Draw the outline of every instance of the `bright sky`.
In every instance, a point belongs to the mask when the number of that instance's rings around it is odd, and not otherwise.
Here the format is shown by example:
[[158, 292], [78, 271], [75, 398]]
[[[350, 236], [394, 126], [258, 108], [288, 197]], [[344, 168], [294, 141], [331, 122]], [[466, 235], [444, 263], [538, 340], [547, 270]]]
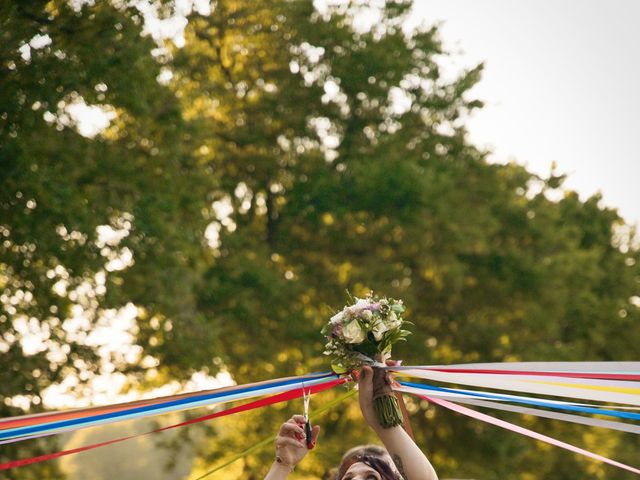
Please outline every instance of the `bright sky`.
[[617, 207], [627, 222], [640, 223], [640, 204], [637, 183], [640, 178], [640, 3], [636, 0], [564, 0], [556, 2], [541, 2], [537, 0], [415, 0], [415, 13], [430, 23], [442, 20], [441, 36], [448, 50], [463, 51], [457, 64], [470, 66], [485, 60], [483, 79], [472, 93], [487, 103], [468, 123], [471, 139], [476, 145], [493, 147], [495, 161], [504, 162], [514, 158], [536, 173], [547, 174], [554, 160], [560, 173], [570, 173], [567, 186], [580, 192], [583, 198], [601, 190], [606, 206]]

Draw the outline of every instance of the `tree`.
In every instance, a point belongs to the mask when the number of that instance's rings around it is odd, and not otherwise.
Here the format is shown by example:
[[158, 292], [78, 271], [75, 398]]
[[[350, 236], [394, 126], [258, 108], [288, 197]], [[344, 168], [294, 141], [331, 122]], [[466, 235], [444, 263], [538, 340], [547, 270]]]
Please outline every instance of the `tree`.
[[[151, 381], [146, 360], [152, 358], [157, 381], [188, 378], [193, 371], [227, 368], [239, 383], [327, 368], [319, 330], [332, 311], [345, 303], [345, 288], [360, 296], [370, 289], [405, 300], [415, 333], [396, 353], [408, 364], [522, 360], [632, 359], [638, 332], [638, 248], [616, 211], [602, 208], [597, 197], [582, 202], [572, 191], [552, 201], [562, 191], [561, 178], [539, 178], [516, 164], [494, 165], [466, 137], [465, 118], [482, 104], [468, 92], [480, 79], [482, 64], [447, 82], [442, 79], [437, 57], [445, 55], [435, 28], [402, 29], [411, 3], [391, 0], [379, 9], [379, 21], [369, 29], [353, 25], [358, 9], [370, 8], [357, 2], [316, 9], [311, 1], [218, 0], [211, 15], [191, 15], [184, 48], [173, 47], [154, 58], [152, 40], [140, 36], [142, 20], [137, 9], [102, 3], [75, 11], [64, 2], [6, 7], [0, 97], [6, 114], [0, 132], [2, 232], [5, 237], [0, 265], [4, 294], [0, 329], [9, 348], [3, 355], [3, 396], [29, 392], [32, 404], [45, 387], [65, 375], [101, 368], [96, 353], [62, 328], [78, 303], [91, 319], [130, 302], [138, 308], [136, 341], [141, 348], [138, 364], [116, 364], [139, 382]], [[418, 443], [426, 446], [442, 476], [527, 479], [546, 471], [558, 478], [625, 478], [623, 474], [555, 450], [549, 452], [529, 441], [408, 399]], [[299, 404], [217, 421], [209, 427], [197, 468], [230, 458], [236, 451], [276, 431], [277, 426]], [[302, 474], [320, 475], [324, 467], [336, 463], [343, 447], [368, 440], [352, 403], [325, 417], [322, 448], [301, 467]], [[599, 443], [607, 454], [633, 463], [637, 439], [504, 415], [581, 445]], [[79, 135], [64, 108], [80, 98], [114, 112], [111, 126], [91, 140]], [[19, 317], [48, 333], [66, 355], [49, 370], [50, 352], [24, 352]], [[266, 449], [233, 468], [244, 478], [260, 478], [272, 455]], [[32, 50], [29, 62], [16, 50], [37, 35], [49, 34], [51, 45]], [[127, 253], [131, 252], [134, 265], [105, 272], [105, 262]], [[109, 224], [124, 238], [110, 245], [95, 229]], [[85, 300], [74, 291], [87, 281], [96, 295]], [[173, 76], [161, 85], [155, 80], [160, 70]], [[22, 380], [9, 371], [29, 373]]]
[[[225, 340], [223, 359], [240, 382], [281, 374], [324, 368], [318, 331], [329, 315], [328, 305], [338, 309], [344, 301], [344, 288], [361, 295], [371, 288], [406, 300], [417, 333], [401, 353], [408, 363], [559, 359], [612, 358], [608, 333], [634, 328], [637, 309], [628, 302], [635, 291], [637, 250], [624, 251], [610, 240], [622, 221], [615, 212], [599, 207], [597, 197], [583, 203], [571, 192], [559, 203], [547, 199], [562, 186], [555, 177], [539, 178], [516, 165], [490, 165], [485, 154], [466, 141], [463, 117], [482, 104], [465, 96], [480, 77], [481, 64], [448, 85], [441, 80], [435, 56], [443, 54], [434, 28], [405, 35], [400, 26], [409, 4], [387, 2], [380, 24], [368, 32], [353, 31], [349, 9], [320, 14], [303, 2], [258, 4], [227, 0], [209, 17], [192, 20], [186, 47], [176, 55], [176, 84], [187, 107], [209, 136], [202, 150], [221, 181], [217, 197], [229, 205], [229, 214], [221, 226], [217, 259], [206, 274], [200, 305]], [[493, 478], [521, 478], [541, 468], [535, 444], [429, 409], [429, 415], [446, 418], [447, 425], [436, 425], [419, 415], [415, 419], [422, 443], [434, 447], [433, 455], [444, 475], [466, 473]], [[362, 442], [363, 430], [351, 425], [358, 413], [350, 410], [327, 425], [328, 438], [341, 438], [341, 445]], [[220, 433], [209, 450], [212, 460], [232, 456], [223, 445], [251, 445], [244, 428], [242, 439]], [[556, 451], [547, 471], [586, 473], [586, 467]], [[464, 441], [471, 430], [499, 438], [491, 446], [478, 446], [470, 455]], [[267, 452], [245, 462], [243, 476], [257, 476], [271, 454]], [[632, 336], [617, 338], [616, 358], [632, 358]], [[277, 411], [246, 423], [275, 426], [286, 414]], [[609, 435], [617, 456], [632, 458], [620, 437]], [[576, 428], [553, 426], [560, 435], [581, 437]], [[323, 464], [337, 461], [338, 449], [331, 449]], [[310, 463], [307, 471], [321, 474], [321, 465]]]
[[[101, 361], [97, 346], [86, 344], [92, 329], [106, 312], [133, 302], [140, 310], [138, 343], [149, 345], [150, 319], [157, 315], [194, 318], [195, 304], [193, 294], [204, 245], [203, 232], [207, 222], [200, 211], [206, 197], [206, 180], [189, 152], [189, 134], [174, 93], [156, 80], [162, 65], [151, 53], [158, 47], [150, 38], [141, 36], [142, 16], [136, 8], [109, 2], [74, 7], [65, 1], [5, 2], [2, 6], [2, 40], [0, 48], [0, 206], [0, 354], [3, 416], [19, 414], [14, 395], [34, 411], [42, 410], [42, 393], [50, 385], [75, 376], [81, 384], [103, 368], [140, 371], [143, 367], [126, 363], [121, 355]], [[110, 127], [92, 139], [82, 135], [73, 108], [96, 104], [112, 121]], [[11, 478], [52, 478], [51, 466], [10, 472]], [[51, 447], [39, 445], [32, 449], [4, 447], [0, 456], [4, 460]], [[208, 335], [199, 333], [188, 340], [192, 346], [195, 337], [207, 344]], [[109, 239], [100, 234], [99, 227], [111, 234]]]

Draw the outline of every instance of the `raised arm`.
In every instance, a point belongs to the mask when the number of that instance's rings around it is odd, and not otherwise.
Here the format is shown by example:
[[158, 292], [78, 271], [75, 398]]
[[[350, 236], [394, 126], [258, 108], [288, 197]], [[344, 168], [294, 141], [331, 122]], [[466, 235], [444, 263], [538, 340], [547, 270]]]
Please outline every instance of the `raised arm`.
[[387, 449], [400, 473], [405, 480], [438, 480], [437, 474], [425, 455], [401, 426], [394, 427], [386, 429], [381, 427], [377, 419], [373, 401], [373, 371], [371, 367], [365, 366], [361, 372], [359, 382], [359, 392], [360, 406], [365, 420], [377, 434]]

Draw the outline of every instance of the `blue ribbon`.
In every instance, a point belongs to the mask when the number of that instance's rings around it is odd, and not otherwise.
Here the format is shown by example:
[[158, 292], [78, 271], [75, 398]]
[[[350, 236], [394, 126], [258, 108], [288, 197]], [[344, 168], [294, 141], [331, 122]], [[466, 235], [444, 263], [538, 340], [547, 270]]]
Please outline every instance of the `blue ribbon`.
[[0, 431], [0, 439], [22, 436], [63, 427], [78, 425], [106, 419], [109, 419], [146, 412], [173, 406], [183, 405], [204, 400], [214, 399], [237, 394], [298, 383], [302, 380], [307, 379], [317, 379], [335, 377], [336, 375], [331, 372], [319, 374], [318, 376], [303, 376], [288, 380], [277, 381], [257, 386], [236, 389], [222, 392], [195, 396], [183, 399], [166, 402], [114, 412], [88, 417], [49, 423], [35, 426], [21, 427]]
[[517, 403], [544, 407], [554, 409], [565, 410], [602, 415], [634, 420], [640, 420], [640, 414], [629, 412], [622, 412], [606, 409], [564, 404], [556, 404], [532, 399], [530, 400], [517, 398], [513, 398], [497, 394], [493, 394], [477, 392], [471, 392], [410, 382], [399, 381], [399, 383], [404, 386], [413, 387], [425, 390], [448, 393], [454, 393], [474, 397], [501, 400]]

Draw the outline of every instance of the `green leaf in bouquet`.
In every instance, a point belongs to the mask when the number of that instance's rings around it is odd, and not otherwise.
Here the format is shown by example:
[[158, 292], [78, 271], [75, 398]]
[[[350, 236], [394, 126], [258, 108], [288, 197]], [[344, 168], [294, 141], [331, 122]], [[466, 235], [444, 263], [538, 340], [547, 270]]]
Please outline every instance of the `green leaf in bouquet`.
[[396, 303], [392, 305], [391, 306], [391, 311], [395, 312], [397, 314], [402, 314], [406, 309], [403, 304]]
[[348, 369], [344, 366], [342, 364], [336, 363], [332, 363], [331, 366], [332, 371], [337, 374], [343, 374], [348, 372]]
[[357, 351], [366, 355], [372, 358], [375, 356], [378, 351], [378, 346], [370, 341], [366, 341], [356, 347]]

